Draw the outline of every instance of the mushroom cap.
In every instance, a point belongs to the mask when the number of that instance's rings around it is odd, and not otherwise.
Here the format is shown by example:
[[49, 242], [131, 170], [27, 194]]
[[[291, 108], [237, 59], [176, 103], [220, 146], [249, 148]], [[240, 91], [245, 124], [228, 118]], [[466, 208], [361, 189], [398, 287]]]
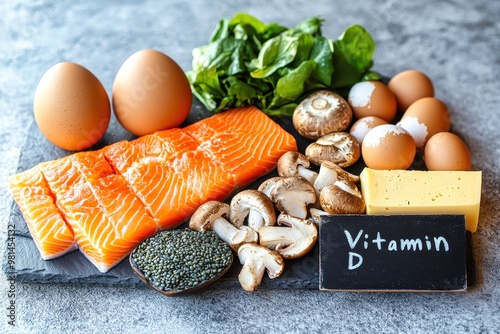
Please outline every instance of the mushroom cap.
[[193, 214], [190, 219], [189, 228], [195, 230], [199, 231], [206, 230], [212, 230], [212, 223], [218, 218], [223, 218], [227, 220], [229, 215], [230, 207], [227, 203], [222, 202], [218, 201], [209, 201], [202, 204]]
[[242, 287], [246, 291], [255, 291], [261, 282], [265, 271], [271, 279], [279, 277], [284, 272], [284, 261], [281, 255], [277, 252], [254, 243], [247, 243], [240, 246], [238, 250], [238, 256], [239, 260], [242, 265], [242, 268], [238, 276], [238, 279]]
[[289, 151], [285, 153], [278, 159], [277, 166], [278, 176], [298, 176], [299, 174], [298, 167], [299, 165], [309, 169], [310, 163], [308, 158], [303, 154], [299, 152], [295, 151]]
[[278, 210], [300, 218], [307, 218], [307, 206], [316, 202], [317, 197], [316, 192], [312, 184], [303, 178], [298, 176], [292, 177], [281, 177], [273, 182], [275, 183], [270, 192], [270, 197]]
[[335, 163], [340, 167], [348, 167], [357, 162], [361, 155], [361, 149], [359, 144], [353, 136], [346, 132], [334, 132], [325, 135], [306, 147], [305, 154], [313, 164], [320, 165], [325, 159]]
[[277, 176], [276, 177], [272, 177], [268, 179], [267, 179], [261, 183], [257, 190], [261, 191], [269, 197], [271, 196], [271, 192], [274, 188], [278, 182], [281, 178], [282, 177]]
[[273, 203], [269, 197], [261, 191], [252, 189], [247, 189], [236, 194], [231, 200], [229, 217], [231, 222], [234, 226], [241, 227], [248, 216], [248, 225], [255, 230], [258, 230], [259, 224], [270, 225], [274, 225], [276, 221], [276, 215]]
[[332, 185], [322, 188], [320, 195], [320, 203], [323, 210], [330, 214], [363, 214], [365, 211], [365, 203], [359, 190], [354, 183], [347, 180], [339, 180]]
[[315, 140], [328, 133], [333, 132], [346, 130], [350, 125], [353, 115], [352, 109], [346, 100], [340, 95], [334, 92], [327, 90], [320, 90], [311, 94], [299, 103], [294, 111], [292, 118], [293, 125], [299, 134], [308, 139]]
[[279, 159], [277, 163], [277, 167], [278, 175], [287, 177], [292, 176], [301, 176], [311, 183], [313, 183], [317, 176], [316, 172], [310, 169], [310, 162], [308, 158], [303, 154], [299, 152], [295, 151], [288, 151], [282, 155]]
[[296, 259], [308, 253], [313, 247], [316, 242], [318, 235], [318, 231], [312, 220], [299, 218], [286, 214], [280, 214], [277, 220], [279, 225], [285, 225], [289, 227], [277, 226], [264, 226], [259, 229], [259, 243], [263, 246], [270, 248], [277, 251], [286, 259]]

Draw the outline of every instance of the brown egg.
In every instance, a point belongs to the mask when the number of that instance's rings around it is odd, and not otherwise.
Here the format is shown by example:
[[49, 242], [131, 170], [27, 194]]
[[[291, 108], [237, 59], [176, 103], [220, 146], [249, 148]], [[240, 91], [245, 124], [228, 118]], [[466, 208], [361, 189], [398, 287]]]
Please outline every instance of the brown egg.
[[426, 144], [424, 152], [424, 160], [426, 167], [430, 170], [457, 171], [466, 171], [471, 170], [471, 158], [470, 153], [465, 143], [461, 139], [461, 138], [454, 134], [449, 132], [440, 132], [431, 137]]
[[428, 139], [438, 132], [449, 131], [451, 123], [450, 118], [450, 114], [446, 105], [441, 101], [432, 97], [428, 97], [417, 100], [409, 107], [397, 125], [401, 126], [409, 132], [415, 140], [418, 150], [422, 150], [424, 147]]
[[358, 142], [361, 145], [366, 133], [375, 127], [384, 124], [388, 124], [387, 120], [374, 116], [367, 116], [359, 119], [352, 125], [350, 129], [350, 133]]
[[396, 99], [394, 95], [385, 84], [379, 81], [363, 81], [355, 84], [350, 90], [348, 96], [348, 101], [353, 111], [354, 116], [359, 119], [360, 118], [368, 116], [375, 116], [383, 119], [390, 123], [393, 120], [397, 112], [397, 108]]
[[110, 121], [110, 104], [108, 96], [100, 81], [88, 70], [82, 66], [71, 62], [63, 62], [53, 66], [43, 75], [36, 89], [34, 97], [34, 114], [37, 125], [46, 138], [55, 145], [64, 149], [73, 151], [83, 150], [97, 143], [105, 133]]
[[419, 99], [426, 97], [434, 97], [434, 88], [432, 82], [428, 76], [420, 71], [412, 70], [408, 70], [399, 73], [390, 80], [387, 87], [393, 92], [396, 97], [398, 108], [401, 112], [405, 112], [411, 104]]
[[148, 49], [136, 52], [125, 61], [118, 71], [114, 81], [112, 98], [114, 112], [121, 125], [130, 132], [139, 136], [152, 133], [161, 130], [180, 126], [186, 119], [190, 111], [192, 103], [192, 94], [189, 82], [185, 74], [176, 62], [162, 52]]
[[414, 160], [416, 153], [416, 148], [414, 140], [406, 130], [398, 126], [391, 124], [380, 125], [374, 128], [367, 133], [363, 141], [362, 148], [362, 157], [367, 167], [375, 169], [384, 169], [388, 170], [399, 169], [408, 169]]

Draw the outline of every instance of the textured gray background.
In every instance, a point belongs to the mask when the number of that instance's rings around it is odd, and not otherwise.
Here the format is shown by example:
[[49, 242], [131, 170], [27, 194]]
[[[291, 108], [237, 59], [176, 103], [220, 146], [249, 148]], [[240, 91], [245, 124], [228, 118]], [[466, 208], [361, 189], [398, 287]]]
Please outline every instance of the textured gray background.
[[7, 177], [14, 173], [31, 122], [33, 92], [42, 74], [56, 62], [70, 60], [84, 65], [98, 77], [109, 92], [116, 72], [123, 61], [132, 53], [143, 48], [158, 48], [172, 57], [186, 70], [191, 69], [191, 49], [206, 43], [218, 19], [243, 11], [251, 13], [266, 22], [277, 22], [290, 27], [311, 16], [321, 15], [326, 21], [322, 30], [325, 36], [335, 39], [348, 24], [359, 23], [371, 32], [377, 43], [374, 69], [389, 76], [407, 68], [416, 68], [428, 73], [435, 83], [436, 96], [447, 103], [452, 113], [453, 130], [467, 142], [472, 153], [475, 169], [484, 171], [480, 230], [474, 236], [476, 259], [478, 263], [478, 286], [464, 294], [418, 293], [329, 293], [312, 290], [290, 289], [264, 290], [251, 294], [235, 289], [211, 289], [181, 298], [167, 298], [147, 289], [16, 283], [16, 328], [7, 325], [8, 282], [2, 273], [0, 283], [0, 331], [20, 333], [85, 332], [166, 332], [171, 333], [248, 332], [388, 332], [500, 332], [500, 292], [497, 286], [500, 275], [500, 229], [499, 208], [500, 140], [499, 135], [500, 75], [500, 1], [428, 1], [416, 2], [380, 1], [374, 4], [363, 1], [285, 1], [281, 0], [251, 1], [119, 1], [75, 3], [71, 1], [29, 1], [11, 0], [0, 3], [0, 113], [1, 243], [5, 241], [11, 201], [6, 185]]

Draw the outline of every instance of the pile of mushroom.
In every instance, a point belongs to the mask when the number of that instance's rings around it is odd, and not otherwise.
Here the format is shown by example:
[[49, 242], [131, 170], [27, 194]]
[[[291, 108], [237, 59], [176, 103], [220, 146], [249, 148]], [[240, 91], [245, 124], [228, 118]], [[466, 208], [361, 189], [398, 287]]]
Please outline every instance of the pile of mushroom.
[[[318, 234], [317, 227], [307, 218], [308, 210], [307, 206], [316, 202], [316, 193], [312, 185], [301, 177], [282, 178], [276, 177], [274, 183], [271, 179], [265, 182], [269, 189], [269, 194], [259, 190], [247, 189], [236, 194], [229, 204], [217, 201], [210, 201], [201, 205], [192, 216], [189, 223], [189, 227], [194, 230], [213, 230], [237, 253], [242, 266], [238, 279], [243, 289], [247, 291], [255, 291], [260, 284], [266, 270], [270, 278], [275, 278], [281, 275], [284, 269], [284, 259], [294, 259], [304, 255], [310, 251], [316, 242]], [[281, 213], [276, 218], [276, 209]]]
[[[321, 214], [354, 214], [365, 213], [365, 204], [357, 184], [360, 178], [342, 169], [354, 165], [361, 156], [361, 149], [359, 143], [355, 137], [346, 132], [353, 118], [353, 112], [348, 102], [340, 95], [334, 92], [326, 90], [320, 90], [309, 95], [298, 105], [294, 111], [292, 119], [294, 127], [300, 135], [313, 142], [306, 147], [304, 154], [297, 152], [289, 152], [282, 157], [278, 163], [278, 171], [280, 176], [301, 176], [310, 182], [315, 189], [318, 199], [315, 206], [310, 209], [310, 215], [317, 224]], [[311, 164], [319, 166], [319, 172], [315, 173], [309, 169]]]

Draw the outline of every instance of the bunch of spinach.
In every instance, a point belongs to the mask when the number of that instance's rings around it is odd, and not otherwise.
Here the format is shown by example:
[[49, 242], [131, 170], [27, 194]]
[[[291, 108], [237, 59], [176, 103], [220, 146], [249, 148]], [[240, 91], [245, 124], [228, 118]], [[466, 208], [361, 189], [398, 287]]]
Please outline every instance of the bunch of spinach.
[[375, 44], [371, 36], [363, 27], [356, 25], [349, 26], [337, 40], [331, 40], [322, 36], [321, 27], [323, 20], [317, 17], [311, 18], [290, 29], [276, 23], [266, 24], [249, 14], [239, 13], [229, 20], [225, 19], [220, 20], [210, 39], [209, 44], [193, 49], [193, 57], [192, 70], [186, 73], [194, 95], [214, 114], [234, 107], [254, 105], [271, 116], [291, 115], [300, 100], [314, 90], [329, 89], [345, 94], [351, 86], [357, 82], [368, 79], [379, 79], [378, 73], [369, 71], [373, 64], [372, 56], [375, 50]]

